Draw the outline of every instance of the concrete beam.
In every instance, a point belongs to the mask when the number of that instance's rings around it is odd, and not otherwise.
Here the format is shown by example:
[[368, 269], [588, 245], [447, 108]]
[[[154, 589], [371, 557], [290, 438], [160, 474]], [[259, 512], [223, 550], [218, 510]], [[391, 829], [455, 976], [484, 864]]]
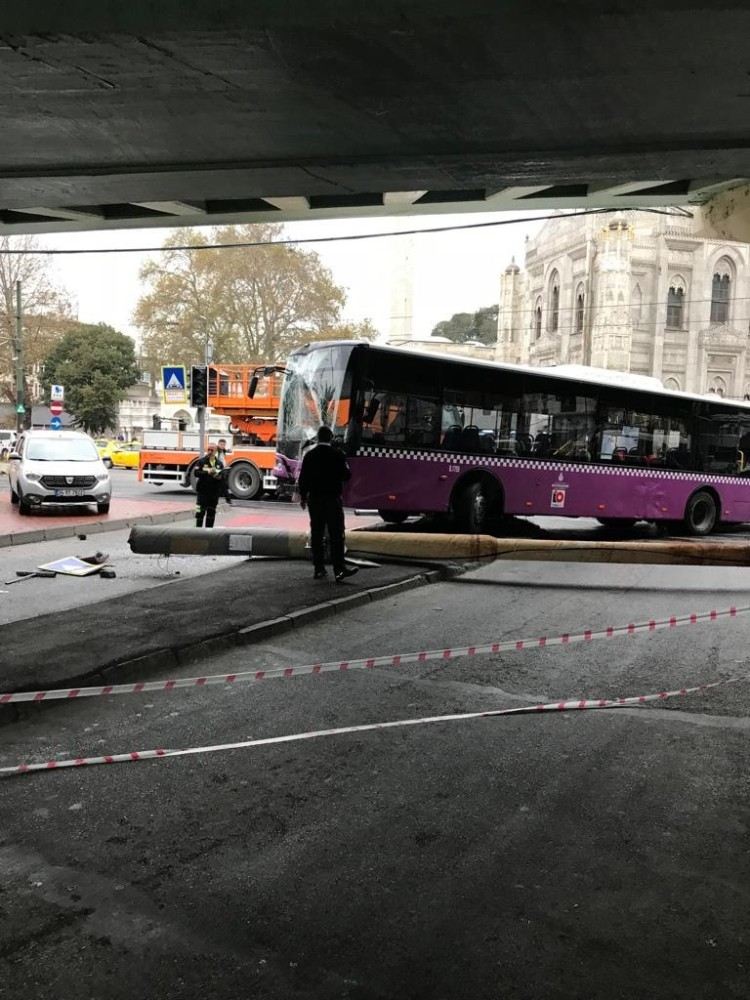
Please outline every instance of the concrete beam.
[[190, 203], [178, 201], [157, 201], [155, 202], [138, 202], [132, 203], [140, 207], [145, 208], [149, 210], [177, 216], [192, 216], [205, 214], [205, 209], [198, 205]]
[[383, 195], [383, 205], [387, 208], [401, 208], [411, 206], [427, 193], [426, 189], [418, 191], [401, 191], [385, 192]]
[[288, 213], [304, 213], [310, 210], [309, 198], [302, 196], [290, 196], [288, 197], [263, 197], [263, 200], [275, 208]]
[[509, 203], [546, 190], [550, 188], [552, 184], [541, 184], [543, 185], [510, 186], [486, 193], [485, 204], [488, 209], [504, 209]]
[[[507, 560], [602, 563], [611, 564], [700, 565], [746, 566], [750, 564], [750, 545], [717, 543], [709, 540], [649, 542], [591, 542], [562, 540], [502, 539], [481, 535], [354, 531], [347, 535], [348, 553], [376, 558], [380, 557], [414, 559]], [[253, 555], [310, 559], [307, 533], [258, 528], [196, 528], [135, 526], [128, 539], [131, 551], [138, 554]]]
[[22, 209], [23, 214], [51, 219], [56, 219], [73, 222], [90, 222], [103, 219], [102, 214], [88, 209], [84, 210], [78, 209], [58, 208], [36, 207], [31, 207]]

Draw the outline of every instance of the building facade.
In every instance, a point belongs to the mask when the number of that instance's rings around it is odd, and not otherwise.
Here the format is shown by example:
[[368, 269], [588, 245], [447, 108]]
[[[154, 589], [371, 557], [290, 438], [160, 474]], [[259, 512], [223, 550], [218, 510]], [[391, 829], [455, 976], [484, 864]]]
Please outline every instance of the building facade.
[[[180, 404], [164, 403], [163, 385], [161, 381], [152, 382], [150, 375], [144, 374], [139, 382], [126, 390], [118, 408], [118, 416], [116, 433], [123, 438], [142, 441], [145, 432], [152, 429], [171, 430], [194, 430], [198, 425], [197, 410], [186, 403]], [[207, 417], [207, 427], [211, 432], [227, 433], [230, 422], [229, 418], [209, 411]]]
[[692, 217], [635, 212], [614, 216], [563, 217], [549, 221], [534, 239], [527, 239], [524, 268], [512, 263], [502, 275], [496, 360], [536, 365], [574, 363], [654, 376], [670, 389], [740, 398], [750, 395], [750, 265], [748, 244], [703, 238], [699, 213]]

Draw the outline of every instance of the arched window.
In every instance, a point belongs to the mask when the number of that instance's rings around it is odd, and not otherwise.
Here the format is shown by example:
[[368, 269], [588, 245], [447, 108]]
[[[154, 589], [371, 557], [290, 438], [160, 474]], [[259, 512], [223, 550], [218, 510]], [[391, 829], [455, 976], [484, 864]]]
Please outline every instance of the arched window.
[[553, 270], [549, 280], [549, 319], [548, 328], [550, 332], [557, 332], [559, 325], [559, 315], [560, 283], [558, 271]]
[[537, 299], [534, 315], [534, 327], [535, 339], [540, 339], [542, 332], [542, 312], [541, 299]]
[[668, 328], [677, 329], [682, 329], [684, 324], [685, 284], [681, 277], [675, 277], [672, 281], [668, 291], [666, 325]]
[[583, 333], [584, 323], [585, 301], [585, 297], [583, 285], [579, 284], [576, 294], [575, 328], [575, 333], [579, 334]]
[[709, 394], [715, 394], [722, 397], [726, 394], [727, 386], [725, 380], [720, 376], [714, 376], [711, 380], [709, 387]]
[[631, 293], [631, 319], [633, 324], [635, 325], [640, 324], [642, 312], [642, 292], [639, 284], [636, 284]]
[[670, 377], [665, 380], [664, 385], [665, 388], [671, 391], [680, 391], [680, 386], [678, 380], [672, 377]]
[[710, 323], [725, 324], [729, 322], [729, 310], [731, 294], [731, 285], [733, 273], [733, 266], [729, 258], [722, 258], [718, 262], [712, 278], [712, 285], [710, 319]]

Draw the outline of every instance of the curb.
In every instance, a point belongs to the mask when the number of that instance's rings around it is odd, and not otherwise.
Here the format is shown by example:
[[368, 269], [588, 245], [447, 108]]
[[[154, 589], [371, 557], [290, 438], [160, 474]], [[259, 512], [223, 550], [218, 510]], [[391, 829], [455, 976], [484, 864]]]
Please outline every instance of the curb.
[[141, 679], [147, 674], [163, 671], [165, 667], [180, 667], [197, 662], [210, 655], [245, 645], [252, 645], [268, 638], [333, 616], [341, 612], [394, 596], [402, 592], [450, 579], [462, 572], [454, 567], [446, 567], [418, 574], [405, 580], [360, 592], [297, 610], [283, 616], [240, 628], [231, 633], [223, 632], [196, 640], [181, 646], [165, 647], [137, 657], [115, 661], [84, 676], [60, 683], [75, 685], [98, 676], [106, 683], [121, 683]]
[[[333, 616], [341, 612], [398, 595], [403, 592], [435, 583], [447, 581], [464, 573], [464, 567], [450, 565], [423, 572], [401, 581], [369, 589], [301, 609], [280, 617], [238, 628], [231, 633], [223, 632], [198, 639], [186, 644], [160, 648], [138, 656], [113, 661], [75, 677], [62, 679], [57, 683], [58, 687], [84, 686], [98, 680], [104, 683], [127, 683], [145, 679], [154, 674], [161, 674], [167, 679], [167, 671], [203, 660], [208, 656], [246, 645], [250, 646], [271, 637]], [[0, 726], [18, 721], [31, 711], [43, 711], [67, 703], [63, 701], [32, 702], [3, 706], [13, 711], [0, 712]]]
[[166, 523], [194, 517], [191, 510], [181, 510], [173, 512], [165, 512], [157, 514], [136, 515], [132, 517], [87, 523], [83, 522], [77, 525], [52, 526], [29, 531], [0, 535], [0, 548], [84, 535], [90, 535], [127, 528], [136, 525]]

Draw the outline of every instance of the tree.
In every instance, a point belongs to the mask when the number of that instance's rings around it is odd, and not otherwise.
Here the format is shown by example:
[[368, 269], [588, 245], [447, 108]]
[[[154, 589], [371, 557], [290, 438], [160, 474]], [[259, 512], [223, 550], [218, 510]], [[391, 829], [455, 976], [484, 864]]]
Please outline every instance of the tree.
[[118, 404], [127, 388], [137, 382], [138, 374], [133, 339], [105, 324], [88, 325], [80, 324], [64, 335], [51, 351], [44, 363], [44, 376], [48, 394], [50, 384], [62, 384], [65, 388], [66, 409], [74, 416], [76, 424], [91, 433], [101, 433], [116, 426]]
[[359, 322], [343, 322], [331, 327], [323, 329], [319, 335], [307, 337], [309, 341], [339, 340], [355, 340], [374, 341], [378, 336], [378, 332], [369, 318]]
[[[346, 297], [316, 253], [277, 242], [283, 237], [283, 226], [269, 223], [220, 228], [206, 233], [188, 229], [170, 237], [159, 257], [150, 259], [141, 270], [141, 280], [149, 287], [137, 304], [134, 320], [143, 333], [143, 353], [154, 366], [171, 363], [202, 363], [207, 340], [213, 343], [215, 360], [225, 362], [272, 361], [284, 359], [291, 349], [310, 340], [349, 335], [350, 329], [364, 329], [368, 336], [374, 333], [371, 324], [339, 324]], [[205, 247], [209, 244], [276, 241], [274, 245], [243, 248], [190, 250], [168, 249], [187, 244]]]
[[488, 345], [494, 344], [497, 338], [497, 328], [499, 307], [494, 305], [481, 308], [474, 313], [456, 313], [448, 320], [439, 322], [432, 331], [432, 335], [445, 337], [456, 343], [460, 343], [470, 340], [476, 340]]
[[0, 391], [8, 400], [15, 401], [15, 339], [16, 283], [21, 281], [23, 320], [23, 360], [26, 373], [37, 370], [54, 345], [74, 321], [70, 302], [66, 292], [57, 287], [52, 277], [48, 259], [35, 253], [39, 248], [39, 243], [33, 236], [9, 237], [3, 235], [0, 239]]

